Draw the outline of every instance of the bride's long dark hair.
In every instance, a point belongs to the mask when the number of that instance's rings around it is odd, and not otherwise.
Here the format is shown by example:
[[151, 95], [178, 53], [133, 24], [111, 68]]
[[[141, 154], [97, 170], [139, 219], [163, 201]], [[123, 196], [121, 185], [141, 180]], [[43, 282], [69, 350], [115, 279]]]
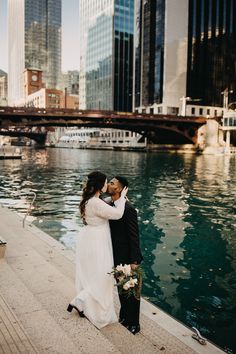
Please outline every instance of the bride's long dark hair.
[[87, 182], [84, 188], [83, 187], [82, 199], [79, 206], [81, 216], [85, 224], [85, 207], [89, 199], [93, 197], [94, 196], [96, 192], [101, 191], [104, 185], [107, 178], [106, 175], [98, 171], [94, 171], [87, 176], [88, 178]]

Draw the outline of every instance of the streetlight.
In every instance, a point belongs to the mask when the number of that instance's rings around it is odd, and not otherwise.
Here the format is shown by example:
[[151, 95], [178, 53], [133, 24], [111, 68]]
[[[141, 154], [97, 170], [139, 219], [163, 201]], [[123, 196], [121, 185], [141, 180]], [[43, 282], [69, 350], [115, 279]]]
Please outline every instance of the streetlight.
[[64, 90], [65, 90], [64, 96], [65, 94], [64, 104], [64, 108], [67, 108], [67, 88], [66, 86]]
[[234, 90], [229, 90], [227, 87], [225, 90], [221, 92], [221, 95], [223, 95], [223, 107], [224, 109], [228, 109], [228, 106], [229, 94], [234, 92], [232, 91]]
[[201, 101], [201, 99], [192, 99], [191, 97], [187, 97], [183, 96], [179, 99], [182, 101], [181, 114], [181, 116], [186, 116], [186, 111], [187, 101]]

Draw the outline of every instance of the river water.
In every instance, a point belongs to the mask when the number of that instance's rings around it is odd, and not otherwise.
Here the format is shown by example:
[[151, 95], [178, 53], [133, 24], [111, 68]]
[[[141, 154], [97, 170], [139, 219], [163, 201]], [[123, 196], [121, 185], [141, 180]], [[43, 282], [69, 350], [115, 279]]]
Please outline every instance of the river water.
[[116, 174], [125, 175], [129, 181], [129, 198], [138, 210], [140, 230], [141, 246], [144, 258], [143, 266], [145, 273], [142, 293], [144, 297], [187, 325], [197, 327], [203, 335], [225, 349], [230, 349], [236, 353], [236, 207], [235, 199], [236, 193], [236, 156], [208, 156], [185, 154], [165, 154], [110, 151], [57, 149], [35, 150], [25, 149], [22, 161], [12, 160], [0, 160], [0, 203], [24, 214], [31, 198], [27, 194], [29, 190], [33, 190], [38, 194], [32, 213], [35, 225], [74, 250], [76, 237], [82, 225], [78, 211], [83, 183], [87, 174], [94, 170], [101, 170], [111, 177]]

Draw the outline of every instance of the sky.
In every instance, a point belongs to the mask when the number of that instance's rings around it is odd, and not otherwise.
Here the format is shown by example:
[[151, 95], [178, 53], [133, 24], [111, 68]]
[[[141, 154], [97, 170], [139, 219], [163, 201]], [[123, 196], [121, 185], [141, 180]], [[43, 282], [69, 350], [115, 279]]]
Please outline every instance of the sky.
[[[62, 71], [73, 70], [79, 70], [79, 44], [78, 40], [79, 34], [79, 0], [62, 0]], [[0, 68], [8, 73], [8, 67], [7, 60], [8, 62], [7, 39], [7, 0], [0, 0]]]

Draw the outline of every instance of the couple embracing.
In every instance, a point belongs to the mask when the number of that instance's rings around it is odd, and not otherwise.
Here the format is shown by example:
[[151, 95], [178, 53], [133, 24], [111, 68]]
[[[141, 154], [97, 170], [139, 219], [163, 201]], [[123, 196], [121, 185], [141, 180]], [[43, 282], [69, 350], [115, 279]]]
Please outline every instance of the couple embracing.
[[[139, 245], [139, 234], [137, 216], [137, 212], [131, 204], [126, 198], [128, 187], [128, 183], [125, 177], [115, 176], [108, 184], [106, 176], [100, 172], [96, 171], [89, 174], [85, 188], [83, 190], [82, 199], [80, 205], [80, 211], [84, 226], [78, 236], [76, 251], [76, 296], [69, 305], [67, 310], [70, 312], [75, 308], [81, 317], [85, 317], [99, 329], [109, 324], [118, 322], [118, 319], [115, 312], [113, 296], [114, 294], [114, 278], [109, 274], [114, 266], [123, 265], [127, 264], [134, 270], [142, 262], [142, 257]], [[119, 297], [121, 306], [119, 316], [119, 322], [126, 327], [131, 333], [135, 334], [140, 331], [139, 317], [140, 307], [140, 298], [133, 295], [127, 296], [127, 294], [120, 292]], [[111, 196], [103, 200], [101, 198], [101, 194], [106, 192]]]

